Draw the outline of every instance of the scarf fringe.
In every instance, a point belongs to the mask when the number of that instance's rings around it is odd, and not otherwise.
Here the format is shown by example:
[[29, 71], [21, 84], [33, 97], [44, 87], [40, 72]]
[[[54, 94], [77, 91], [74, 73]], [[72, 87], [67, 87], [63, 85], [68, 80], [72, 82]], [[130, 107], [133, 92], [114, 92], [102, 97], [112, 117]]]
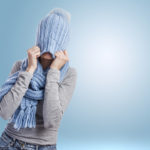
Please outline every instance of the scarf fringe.
[[28, 123], [31, 111], [31, 107], [27, 107], [25, 111], [25, 112], [22, 122], [22, 126], [23, 128], [27, 128], [28, 127]]
[[21, 109], [16, 119], [14, 126], [15, 129], [19, 130], [20, 129], [22, 125], [22, 121], [24, 114], [24, 110]]

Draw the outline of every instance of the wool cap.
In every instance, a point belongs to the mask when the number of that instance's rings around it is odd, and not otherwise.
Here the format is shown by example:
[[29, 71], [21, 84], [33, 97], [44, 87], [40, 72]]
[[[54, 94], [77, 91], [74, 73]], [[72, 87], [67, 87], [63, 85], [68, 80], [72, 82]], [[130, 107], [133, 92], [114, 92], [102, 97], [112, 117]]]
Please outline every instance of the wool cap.
[[41, 55], [46, 52], [50, 52], [51, 53], [53, 58], [55, 58], [55, 52], [60, 50], [64, 50], [66, 49], [70, 39], [70, 20], [71, 16], [69, 12], [61, 8], [55, 8], [51, 10], [45, 17], [41, 19], [40, 23], [38, 25], [36, 39], [36, 45], [40, 48], [41, 54], [39, 55]]

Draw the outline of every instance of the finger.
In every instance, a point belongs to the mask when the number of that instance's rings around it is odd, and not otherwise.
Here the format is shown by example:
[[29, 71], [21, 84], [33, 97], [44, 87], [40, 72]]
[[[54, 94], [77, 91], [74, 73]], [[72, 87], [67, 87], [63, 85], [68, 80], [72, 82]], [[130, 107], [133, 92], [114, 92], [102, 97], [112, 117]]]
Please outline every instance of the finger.
[[57, 53], [57, 56], [60, 57], [62, 55], [59, 53]]
[[32, 53], [36, 53], [41, 51], [37, 49], [33, 49], [32, 52]]
[[40, 49], [38, 48], [33, 48], [33, 51], [40, 51]]
[[27, 52], [35, 53], [36, 52], [41, 52], [39, 50], [35, 49], [31, 49]]
[[38, 54], [37, 53], [36, 58], [40, 57], [40, 54]]
[[60, 54], [60, 55], [64, 55], [64, 53], [61, 49]]
[[68, 54], [67, 50], [64, 50], [64, 53], [67, 57], [68, 55]]
[[35, 45], [36, 46], [31, 47], [34, 49], [41, 49], [39, 47]]
[[58, 51], [55, 53], [58, 57], [59, 56], [61, 55], [60, 52], [60, 51]]
[[40, 52], [34, 52], [34, 54], [40, 54]]
[[57, 50], [59, 51], [56, 51], [56, 53], [60, 53], [61, 50]]
[[38, 56], [39, 58], [40, 54], [41, 53], [37, 52], [33, 54], [35, 55], [33, 56]]
[[35, 52], [40, 51], [40, 49], [38, 48], [33, 48], [32, 51]]
[[56, 58], [58, 55], [57, 51], [55, 54]]

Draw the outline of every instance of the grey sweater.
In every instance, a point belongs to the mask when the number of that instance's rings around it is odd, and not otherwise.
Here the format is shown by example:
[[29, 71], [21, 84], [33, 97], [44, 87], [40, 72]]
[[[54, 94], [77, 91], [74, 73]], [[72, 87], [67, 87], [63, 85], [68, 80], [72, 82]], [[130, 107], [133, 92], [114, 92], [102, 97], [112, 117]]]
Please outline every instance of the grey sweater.
[[[77, 76], [77, 72], [75, 68], [70, 66], [64, 78], [62, 83], [58, 83], [60, 76], [60, 70], [57, 70], [52, 68], [48, 71], [46, 79], [45, 91], [44, 96], [44, 100], [38, 102], [36, 116], [36, 128], [22, 128], [18, 131], [13, 127], [13, 123], [8, 123], [5, 129], [5, 130], [10, 136], [23, 141], [34, 144], [43, 145], [51, 144], [55, 144], [57, 143], [58, 131], [61, 119], [72, 97], [75, 88]], [[25, 94], [28, 88], [31, 79], [33, 75], [30, 73], [26, 71], [20, 71], [16, 82], [12, 87], [10, 91], [5, 95], [0, 103], [0, 115], [3, 119], [7, 120], [11, 118], [11, 117], [15, 111], [19, 106], [21, 102], [22, 98]], [[19, 70], [19, 68], [22, 62], [23, 61], [19, 60], [14, 63], [14, 64], [10, 73], [11, 74]]]

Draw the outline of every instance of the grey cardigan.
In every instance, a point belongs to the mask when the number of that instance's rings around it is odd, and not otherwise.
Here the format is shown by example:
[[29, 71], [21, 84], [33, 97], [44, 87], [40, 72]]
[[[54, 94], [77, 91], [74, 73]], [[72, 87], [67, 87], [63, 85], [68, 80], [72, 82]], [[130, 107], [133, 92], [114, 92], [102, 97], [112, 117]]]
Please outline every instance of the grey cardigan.
[[[24, 128], [26, 129], [21, 128], [18, 132], [14, 127], [13, 129], [13, 123], [8, 123], [5, 129], [5, 130], [10, 136], [23, 141], [34, 144], [46, 145], [49, 144], [55, 144], [57, 143], [58, 131], [61, 119], [73, 95], [73, 92], [75, 88], [77, 76], [77, 72], [75, 68], [73, 67], [69, 67], [68, 71], [65, 76], [62, 83], [60, 85], [58, 81], [59, 81], [60, 76], [60, 71], [52, 68], [48, 71], [46, 79], [45, 91], [44, 96], [44, 100], [40, 101], [39, 102], [37, 106], [36, 119], [36, 128]], [[0, 115], [3, 119], [8, 120], [13, 114], [20, 104], [23, 96], [24, 96], [26, 91], [27, 91], [30, 81], [33, 75], [30, 73], [26, 71], [20, 71], [16, 82], [12, 87], [10, 91], [5, 95], [0, 103]], [[19, 70], [19, 68], [22, 62], [23, 61], [19, 60], [14, 63], [14, 64], [10, 73], [11, 74]]]

